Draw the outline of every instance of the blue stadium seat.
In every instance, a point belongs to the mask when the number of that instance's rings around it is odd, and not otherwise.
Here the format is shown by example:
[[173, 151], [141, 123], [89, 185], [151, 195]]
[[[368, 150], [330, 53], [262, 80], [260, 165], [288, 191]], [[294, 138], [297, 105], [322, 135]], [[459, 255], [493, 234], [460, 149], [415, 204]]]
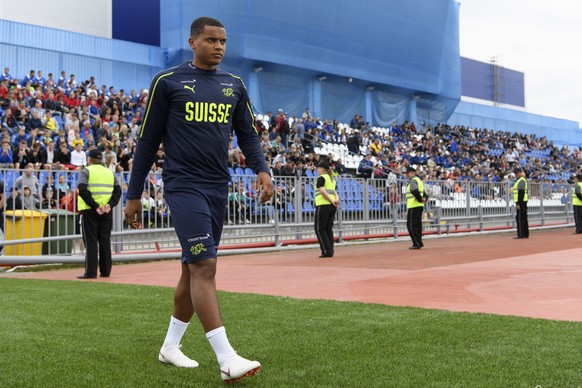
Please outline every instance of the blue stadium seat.
[[315, 210], [313, 206], [310, 202], [304, 202], [302, 206], [302, 211], [305, 213], [314, 213]]

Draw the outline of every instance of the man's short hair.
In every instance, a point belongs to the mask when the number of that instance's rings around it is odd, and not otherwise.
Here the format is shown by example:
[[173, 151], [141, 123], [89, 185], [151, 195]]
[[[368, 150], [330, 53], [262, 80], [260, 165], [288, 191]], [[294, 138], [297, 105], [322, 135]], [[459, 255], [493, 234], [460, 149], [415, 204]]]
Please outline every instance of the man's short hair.
[[190, 34], [191, 37], [194, 38], [201, 34], [206, 26], [217, 27], [225, 28], [221, 22], [216, 19], [209, 17], [200, 17], [193, 21], [191, 25]]

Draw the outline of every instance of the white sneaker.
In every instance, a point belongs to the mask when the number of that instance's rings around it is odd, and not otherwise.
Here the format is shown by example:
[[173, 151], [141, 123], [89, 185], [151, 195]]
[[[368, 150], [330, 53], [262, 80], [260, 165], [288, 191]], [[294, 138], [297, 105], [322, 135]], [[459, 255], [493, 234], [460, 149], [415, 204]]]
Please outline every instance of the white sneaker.
[[188, 368], [195, 368], [199, 366], [198, 362], [189, 358], [184, 355], [180, 349], [182, 345], [177, 346], [179, 347], [166, 348], [162, 347], [159, 353], [159, 357], [158, 358], [160, 362], [165, 363], [171, 364], [179, 367]]
[[258, 361], [251, 361], [234, 354], [220, 367], [222, 380], [226, 383], [231, 383], [235, 382], [247, 377], [254, 375], [260, 371], [261, 365]]

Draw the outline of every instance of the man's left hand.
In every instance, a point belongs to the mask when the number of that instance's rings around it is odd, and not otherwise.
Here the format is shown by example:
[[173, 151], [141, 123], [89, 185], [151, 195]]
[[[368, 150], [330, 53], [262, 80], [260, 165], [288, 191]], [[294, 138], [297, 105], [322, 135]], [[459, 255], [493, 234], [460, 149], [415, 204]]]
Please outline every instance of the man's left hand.
[[267, 201], [273, 197], [274, 193], [274, 187], [271, 178], [270, 174], [264, 172], [260, 172], [257, 177], [256, 184], [256, 190], [261, 193], [260, 196], [260, 202], [263, 203]]

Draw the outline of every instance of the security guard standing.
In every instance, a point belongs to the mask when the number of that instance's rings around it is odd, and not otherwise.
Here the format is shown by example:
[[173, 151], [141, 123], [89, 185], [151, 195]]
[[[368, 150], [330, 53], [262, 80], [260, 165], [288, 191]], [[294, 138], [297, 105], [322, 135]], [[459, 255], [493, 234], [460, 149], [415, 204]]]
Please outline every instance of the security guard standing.
[[424, 185], [420, 178], [416, 174], [416, 169], [413, 167], [408, 167], [406, 171], [407, 176], [410, 181], [407, 186], [406, 193], [407, 217], [407, 228], [413, 244], [409, 249], [414, 250], [420, 249], [424, 246], [422, 242], [422, 216], [424, 208], [424, 204], [427, 200], [424, 189]]
[[330, 166], [327, 161], [323, 161], [318, 164], [317, 170], [319, 174], [315, 184], [315, 204], [316, 208], [315, 213], [315, 232], [319, 242], [321, 250], [321, 254], [319, 258], [333, 257], [334, 253], [334, 244], [333, 225], [337, 208], [340, 202], [339, 196], [336, 190], [336, 183], [333, 177]]
[[88, 153], [88, 166], [81, 171], [78, 184], [79, 195], [77, 208], [81, 213], [82, 233], [86, 249], [85, 264], [85, 273], [77, 278], [82, 279], [93, 279], [97, 277], [97, 269], [98, 263], [101, 277], [109, 277], [112, 265], [111, 248], [111, 234], [113, 223], [113, 219], [111, 211], [118, 203], [122, 193], [120, 185], [118, 184], [112, 171], [102, 165], [102, 153], [95, 148]]
[[572, 234], [582, 234], [582, 173], [579, 173], [574, 177], [575, 181], [574, 185], [572, 188], [572, 202], [574, 213], [575, 226], [576, 226], [575, 232]]
[[528, 197], [528, 182], [525, 176], [525, 171], [521, 168], [515, 168], [516, 179], [517, 178], [511, 190], [513, 194], [513, 198], [516, 206], [516, 213], [517, 235], [514, 239], [520, 239], [529, 238], [529, 230], [527, 209]]

